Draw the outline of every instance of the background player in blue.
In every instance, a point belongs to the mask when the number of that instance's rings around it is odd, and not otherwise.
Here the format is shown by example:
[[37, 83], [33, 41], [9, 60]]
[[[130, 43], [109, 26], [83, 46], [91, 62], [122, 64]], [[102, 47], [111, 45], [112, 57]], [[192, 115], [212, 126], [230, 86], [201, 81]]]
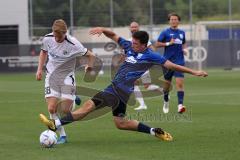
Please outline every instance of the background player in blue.
[[[175, 13], [170, 13], [168, 16], [170, 27], [164, 30], [160, 35], [157, 42], [153, 45], [156, 47], [164, 47], [165, 49], [164, 53], [164, 57], [170, 61], [176, 64], [183, 66], [185, 65], [184, 54], [184, 49], [186, 48], [185, 39], [185, 32], [177, 28], [181, 19], [180, 16]], [[164, 99], [163, 112], [168, 114], [169, 110], [169, 89], [172, 79], [173, 75], [175, 77], [176, 81], [176, 85], [178, 100], [178, 112], [181, 113], [185, 112], [186, 108], [183, 104], [184, 94], [184, 75], [182, 72], [170, 70], [164, 68], [164, 77], [167, 82], [165, 88], [164, 95]]]
[[144, 31], [139, 31], [135, 32], [132, 36], [133, 37], [132, 42], [126, 40], [120, 37], [113, 32], [105, 28], [97, 27], [90, 30], [90, 35], [99, 35], [103, 34], [116, 42], [123, 48], [126, 55], [126, 59], [120, 67], [112, 81], [110, 85], [102, 91], [98, 93], [91, 99], [87, 101], [78, 109], [73, 112], [68, 113], [67, 116], [57, 120], [50, 120], [44, 115], [40, 113], [40, 120], [52, 130], [56, 130], [60, 126], [79, 120], [83, 119], [87, 114], [99, 108], [107, 106], [112, 107], [113, 119], [115, 124], [118, 129], [136, 131], [146, 133], [157, 137], [163, 140], [170, 141], [172, 140], [172, 136], [168, 133], [164, 131], [160, 128], [152, 128], [142, 123], [135, 120], [129, 120], [126, 118], [124, 118], [126, 111], [127, 102], [130, 95], [133, 91], [134, 86], [134, 82], [147, 70], [152, 66], [157, 64], [162, 65], [168, 68], [175, 70], [186, 72], [192, 74], [196, 76], [207, 76], [207, 73], [203, 71], [197, 71], [181, 66], [175, 64], [167, 60], [163, 57], [147, 47], [147, 43], [149, 38], [148, 33]]

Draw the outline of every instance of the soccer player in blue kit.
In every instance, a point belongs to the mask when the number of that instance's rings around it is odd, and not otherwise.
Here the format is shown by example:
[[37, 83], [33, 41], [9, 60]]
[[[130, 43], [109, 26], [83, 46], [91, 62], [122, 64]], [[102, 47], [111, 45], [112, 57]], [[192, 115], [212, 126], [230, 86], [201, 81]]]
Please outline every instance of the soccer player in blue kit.
[[125, 61], [123, 62], [112, 81], [110, 85], [102, 91], [98, 93], [89, 100], [84, 103], [80, 108], [72, 112], [70, 112], [64, 117], [60, 119], [54, 120], [49, 119], [44, 115], [40, 113], [40, 118], [41, 122], [45, 124], [48, 128], [54, 131], [59, 127], [82, 119], [86, 116], [91, 112], [106, 106], [112, 107], [113, 120], [117, 128], [123, 130], [127, 130], [136, 131], [149, 134], [166, 141], [171, 141], [173, 140], [172, 136], [161, 128], [153, 128], [136, 120], [131, 120], [124, 118], [126, 111], [127, 103], [130, 95], [133, 91], [134, 87], [134, 82], [138, 79], [152, 66], [157, 64], [165, 66], [167, 68], [184, 72], [197, 76], [201, 76], [205, 77], [208, 74], [204, 71], [198, 71], [190, 69], [189, 68], [177, 65], [167, 60], [159, 54], [154, 52], [153, 50], [147, 47], [149, 37], [147, 32], [143, 31], [139, 31], [135, 32], [132, 36], [132, 42], [124, 39], [113, 32], [105, 28], [101, 27], [97, 27], [90, 30], [90, 35], [99, 35], [103, 34], [107, 37], [118, 43], [124, 50], [126, 57]]
[[[181, 19], [179, 15], [175, 13], [170, 13], [168, 16], [170, 27], [166, 29], [162, 32], [161, 33], [157, 41], [154, 45], [155, 48], [161, 47], [165, 48], [163, 56], [168, 60], [176, 64], [183, 66], [185, 65], [184, 54], [184, 49], [186, 48], [185, 37], [185, 32], [182, 30], [178, 29], [178, 26]], [[183, 73], [178, 71], [170, 70], [167, 68], [162, 69], [164, 73], [164, 77], [167, 83], [165, 85], [164, 90], [164, 99], [163, 112], [168, 114], [169, 110], [169, 90], [173, 75], [175, 77], [176, 81], [176, 85], [178, 101], [178, 113], [182, 113], [185, 112], [186, 108], [183, 104], [184, 94], [184, 75]]]

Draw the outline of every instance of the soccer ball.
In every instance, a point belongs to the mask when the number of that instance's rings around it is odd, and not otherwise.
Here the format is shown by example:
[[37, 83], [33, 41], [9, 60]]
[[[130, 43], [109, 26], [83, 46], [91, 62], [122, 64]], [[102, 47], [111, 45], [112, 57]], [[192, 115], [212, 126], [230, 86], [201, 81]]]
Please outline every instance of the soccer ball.
[[46, 148], [50, 148], [54, 146], [57, 142], [57, 134], [54, 132], [50, 130], [46, 130], [40, 134], [40, 142], [41, 146], [42, 146]]

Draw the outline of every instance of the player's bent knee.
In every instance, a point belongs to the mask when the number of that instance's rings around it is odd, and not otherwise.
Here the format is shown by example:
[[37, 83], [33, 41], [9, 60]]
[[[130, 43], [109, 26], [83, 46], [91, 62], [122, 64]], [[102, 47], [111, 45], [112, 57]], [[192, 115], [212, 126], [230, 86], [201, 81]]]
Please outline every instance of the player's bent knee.
[[138, 78], [134, 83], [134, 85], [140, 85], [140, 80]]
[[184, 85], [182, 84], [177, 84], [176, 86], [178, 90], [181, 89], [179, 90], [183, 89]]
[[56, 113], [56, 106], [51, 105], [49, 106], [48, 107], [48, 112], [52, 114]]
[[126, 123], [124, 119], [119, 117], [118, 118], [114, 118], [114, 122], [116, 127], [121, 130], [127, 129], [126, 128]]

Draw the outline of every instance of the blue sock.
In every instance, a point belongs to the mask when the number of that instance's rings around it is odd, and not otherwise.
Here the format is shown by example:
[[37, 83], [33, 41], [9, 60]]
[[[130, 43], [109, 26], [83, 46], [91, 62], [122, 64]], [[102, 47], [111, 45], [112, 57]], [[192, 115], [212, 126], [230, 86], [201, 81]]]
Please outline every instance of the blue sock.
[[75, 104], [77, 104], [79, 106], [81, 104], [81, 100], [79, 96], [76, 95], [75, 100]]
[[150, 132], [151, 128], [148, 126], [140, 122], [138, 126], [138, 132], [142, 132], [145, 133], [150, 134]]
[[184, 96], [184, 91], [179, 91], [177, 92], [178, 100], [178, 104], [183, 104]]
[[167, 102], [169, 101], [169, 93], [168, 92], [164, 92], [164, 101]]

